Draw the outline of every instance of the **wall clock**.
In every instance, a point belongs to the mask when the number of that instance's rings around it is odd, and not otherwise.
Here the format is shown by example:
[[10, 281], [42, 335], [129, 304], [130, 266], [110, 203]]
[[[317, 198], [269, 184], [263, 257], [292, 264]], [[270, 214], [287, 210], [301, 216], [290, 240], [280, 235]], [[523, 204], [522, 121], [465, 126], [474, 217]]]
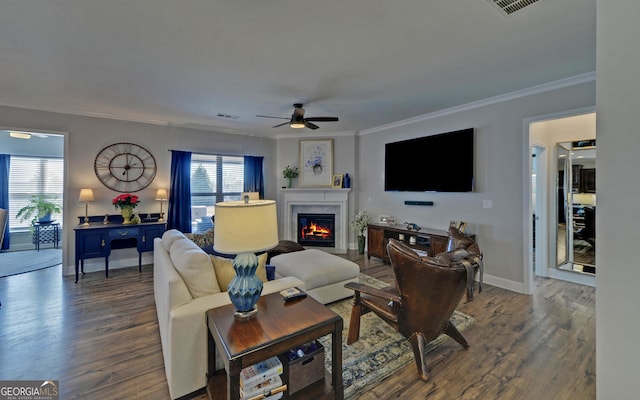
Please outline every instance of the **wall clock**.
[[94, 169], [97, 177], [105, 186], [119, 192], [136, 192], [145, 188], [152, 182], [155, 177], [157, 168], [154, 156], [146, 149], [138, 145], [130, 143], [115, 143], [104, 148], [97, 154], [94, 164]]

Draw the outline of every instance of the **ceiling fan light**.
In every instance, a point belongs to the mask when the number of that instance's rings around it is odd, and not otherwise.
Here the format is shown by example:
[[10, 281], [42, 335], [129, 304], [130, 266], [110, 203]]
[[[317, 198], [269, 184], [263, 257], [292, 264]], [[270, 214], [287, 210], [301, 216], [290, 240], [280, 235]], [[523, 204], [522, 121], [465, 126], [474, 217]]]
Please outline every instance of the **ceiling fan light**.
[[300, 122], [296, 121], [290, 123], [290, 127], [296, 129], [304, 128], [305, 126], [304, 122]]

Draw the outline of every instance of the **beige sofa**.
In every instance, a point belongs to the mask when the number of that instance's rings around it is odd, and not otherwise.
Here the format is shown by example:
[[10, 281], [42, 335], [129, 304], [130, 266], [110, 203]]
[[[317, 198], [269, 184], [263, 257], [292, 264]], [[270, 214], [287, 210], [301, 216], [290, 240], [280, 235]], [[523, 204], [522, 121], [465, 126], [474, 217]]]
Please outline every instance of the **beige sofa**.
[[[165, 369], [171, 399], [179, 398], [206, 386], [207, 360], [207, 330], [205, 312], [210, 309], [231, 303], [228, 296], [218, 285], [212, 261], [208, 254], [177, 230], [168, 230], [162, 237], [154, 239], [154, 291]], [[306, 288], [302, 281], [293, 277], [281, 277], [277, 275], [278, 279], [264, 283], [263, 294], [269, 294], [293, 287]], [[220, 360], [216, 358], [216, 369], [224, 367]]]

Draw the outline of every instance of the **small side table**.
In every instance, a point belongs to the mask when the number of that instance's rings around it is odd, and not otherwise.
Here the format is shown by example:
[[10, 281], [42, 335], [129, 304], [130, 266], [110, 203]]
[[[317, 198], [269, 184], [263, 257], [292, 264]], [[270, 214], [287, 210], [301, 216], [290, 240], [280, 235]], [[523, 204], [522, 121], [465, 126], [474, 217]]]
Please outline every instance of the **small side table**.
[[34, 225], [33, 242], [38, 252], [40, 249], [40, 244], [45, 243], [54, 243], [54, 247], [58, 249], [59, 237], [59, 223], [39, 223], [35, 222]]

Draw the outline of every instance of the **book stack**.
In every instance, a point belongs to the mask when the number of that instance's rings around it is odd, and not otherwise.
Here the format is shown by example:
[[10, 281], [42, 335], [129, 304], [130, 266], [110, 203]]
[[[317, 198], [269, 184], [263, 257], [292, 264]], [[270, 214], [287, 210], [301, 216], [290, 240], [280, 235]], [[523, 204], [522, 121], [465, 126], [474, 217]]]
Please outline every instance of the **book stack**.
[[283, 383], [281, 375], [283, 372], [283, 366], [278, 357], [273, 357], [245, 368], [241, 371], [240, 378], [240, 395], [242, 400], [260, 400], [262, 399], [275, 400], [282, 398], [284, 393], [287, 389], [287, 385]]

